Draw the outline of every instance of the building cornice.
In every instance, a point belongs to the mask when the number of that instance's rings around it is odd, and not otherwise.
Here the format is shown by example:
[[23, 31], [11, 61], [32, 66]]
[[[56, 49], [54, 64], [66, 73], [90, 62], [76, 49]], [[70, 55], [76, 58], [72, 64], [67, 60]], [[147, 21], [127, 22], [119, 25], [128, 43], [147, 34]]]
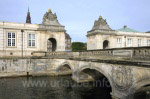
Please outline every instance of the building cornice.
[[8, 22], [0, 22], [0, 28], [7, 29], [11, 29], [22, 30], [20, 29], [26, 30], [30, 30], [41, 31], [45, 31], [60, 32], [65, 32], [66, 30], [65, 31], [65, 26], [51, 25], [36, 24], [30, 24], [22, 23]]
[[116, 34], [115, 30], [92, 30], [87, 32], [87, 37], [89, 36], [98, 35], [96, 34], [105, 35], [116, 35]]
[[110, 35], [123, 36], [137, 37], [150, 37], [150, 34], [149, 33], [135, 32], [124, 32], [113, 30], [91, 30], [93, 31], [89, 31], [87, 34], [87, 38], [88, 36], [99, 35]]
[[38, 30], [46, 31], [59, 32], [65, 32], [66, 30], [65, 31], [65, 26], [61, 26], [53, 25], [47, 25], [39, 24], [39, 26]]

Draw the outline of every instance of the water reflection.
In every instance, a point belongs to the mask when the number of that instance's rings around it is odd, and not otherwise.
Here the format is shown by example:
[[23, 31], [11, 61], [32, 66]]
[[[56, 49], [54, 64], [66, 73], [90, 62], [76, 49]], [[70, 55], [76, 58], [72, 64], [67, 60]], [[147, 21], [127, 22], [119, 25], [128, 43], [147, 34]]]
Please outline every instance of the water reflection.
[[102, 87], [96, 87], [94, 83], [90, 83], [78, 84], [72, 80], [70, 76], [65, 76], [61, 77], [32, 77], [27, 80], [25, 77], [15, 78], [0, 79], [0, 99], [111, 99], [110, 92], [110, 88]]

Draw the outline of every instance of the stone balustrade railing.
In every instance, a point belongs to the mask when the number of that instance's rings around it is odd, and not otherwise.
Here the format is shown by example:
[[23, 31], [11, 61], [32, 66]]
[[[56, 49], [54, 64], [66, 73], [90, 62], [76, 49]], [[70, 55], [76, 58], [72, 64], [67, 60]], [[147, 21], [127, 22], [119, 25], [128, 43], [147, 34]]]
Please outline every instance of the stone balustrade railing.
[[150, 48], [144, 48], [146, 49], [142, 48], [144, 49], [135, 49], [134, 52], [134, 56], [132, 57], [137, 58], [149, 58], [150, 60]]
[[[135, 48], [117, 48], [113, 49], [97, 50], [84, 51], [74, 52], [46, 52], [43, 54], [42, 55], [46, 57], [53, 58], [84, 58], [82, 59], [86, 58], [84, 59], [88, 58], [97, 59], [109, 57], [110, 58], [117, 57], [121, 58], [121, 57], [125, 58], [136, 59], [150, 59], [150, 47], [137, 47], [139, 48], [133, 47]], [[39, 55], [35, 54], [37, 52], [33, 53], [38, 56]], [[41, 55], [40, 53], [39, 56]]]

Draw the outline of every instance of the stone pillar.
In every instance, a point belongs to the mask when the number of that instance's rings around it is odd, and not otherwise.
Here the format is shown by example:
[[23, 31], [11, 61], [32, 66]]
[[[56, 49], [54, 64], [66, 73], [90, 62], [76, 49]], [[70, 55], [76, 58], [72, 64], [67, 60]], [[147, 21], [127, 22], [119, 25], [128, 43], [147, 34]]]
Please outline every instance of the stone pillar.
[[77, 72], [73, 72], [72, 77], [72, 79], [78, 83], [79, 83], [79, 79], [78, 74]]

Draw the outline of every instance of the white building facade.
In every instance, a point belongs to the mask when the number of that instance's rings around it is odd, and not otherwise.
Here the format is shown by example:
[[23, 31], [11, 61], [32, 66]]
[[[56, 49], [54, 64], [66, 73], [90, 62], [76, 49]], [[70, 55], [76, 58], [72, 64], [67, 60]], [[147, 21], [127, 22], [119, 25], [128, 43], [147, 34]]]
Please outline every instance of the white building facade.
[[56, 14], [53, 14], [50, 9], [44, 16], [43, 19], [43, 23], [41, 24], [31, 24], [31, 22], [30, 13], [28, 12], [26, 23], [22, 23], [4, 22], [0, 22], [0, 57], [9, 57], [13, 56], [20, 57], [20, 56], [25, 57], [32, 56], [32, 52], [37, 51], [45, 52], [54, 51], [66, 51], [71, 50], [71, 39], [69, 35], [69, 34], [66, 33], [65, 27], [58, 22]]
[[135, 30], [131, 29], [126, 26], [125, 25], [122, 29], [116, 30], [112, 30], [107, 23], [106, 20], [105, 20], [100, 16], [98, 20], [96, 21], [95, 22], [93, 27], [92, 30], [87, 33], [87, 48], [88, 50], [103, 49], [114, 48], [131, 47], [137, 47], [146, 46], [150, 46], [150, 33], [139, 32]]

